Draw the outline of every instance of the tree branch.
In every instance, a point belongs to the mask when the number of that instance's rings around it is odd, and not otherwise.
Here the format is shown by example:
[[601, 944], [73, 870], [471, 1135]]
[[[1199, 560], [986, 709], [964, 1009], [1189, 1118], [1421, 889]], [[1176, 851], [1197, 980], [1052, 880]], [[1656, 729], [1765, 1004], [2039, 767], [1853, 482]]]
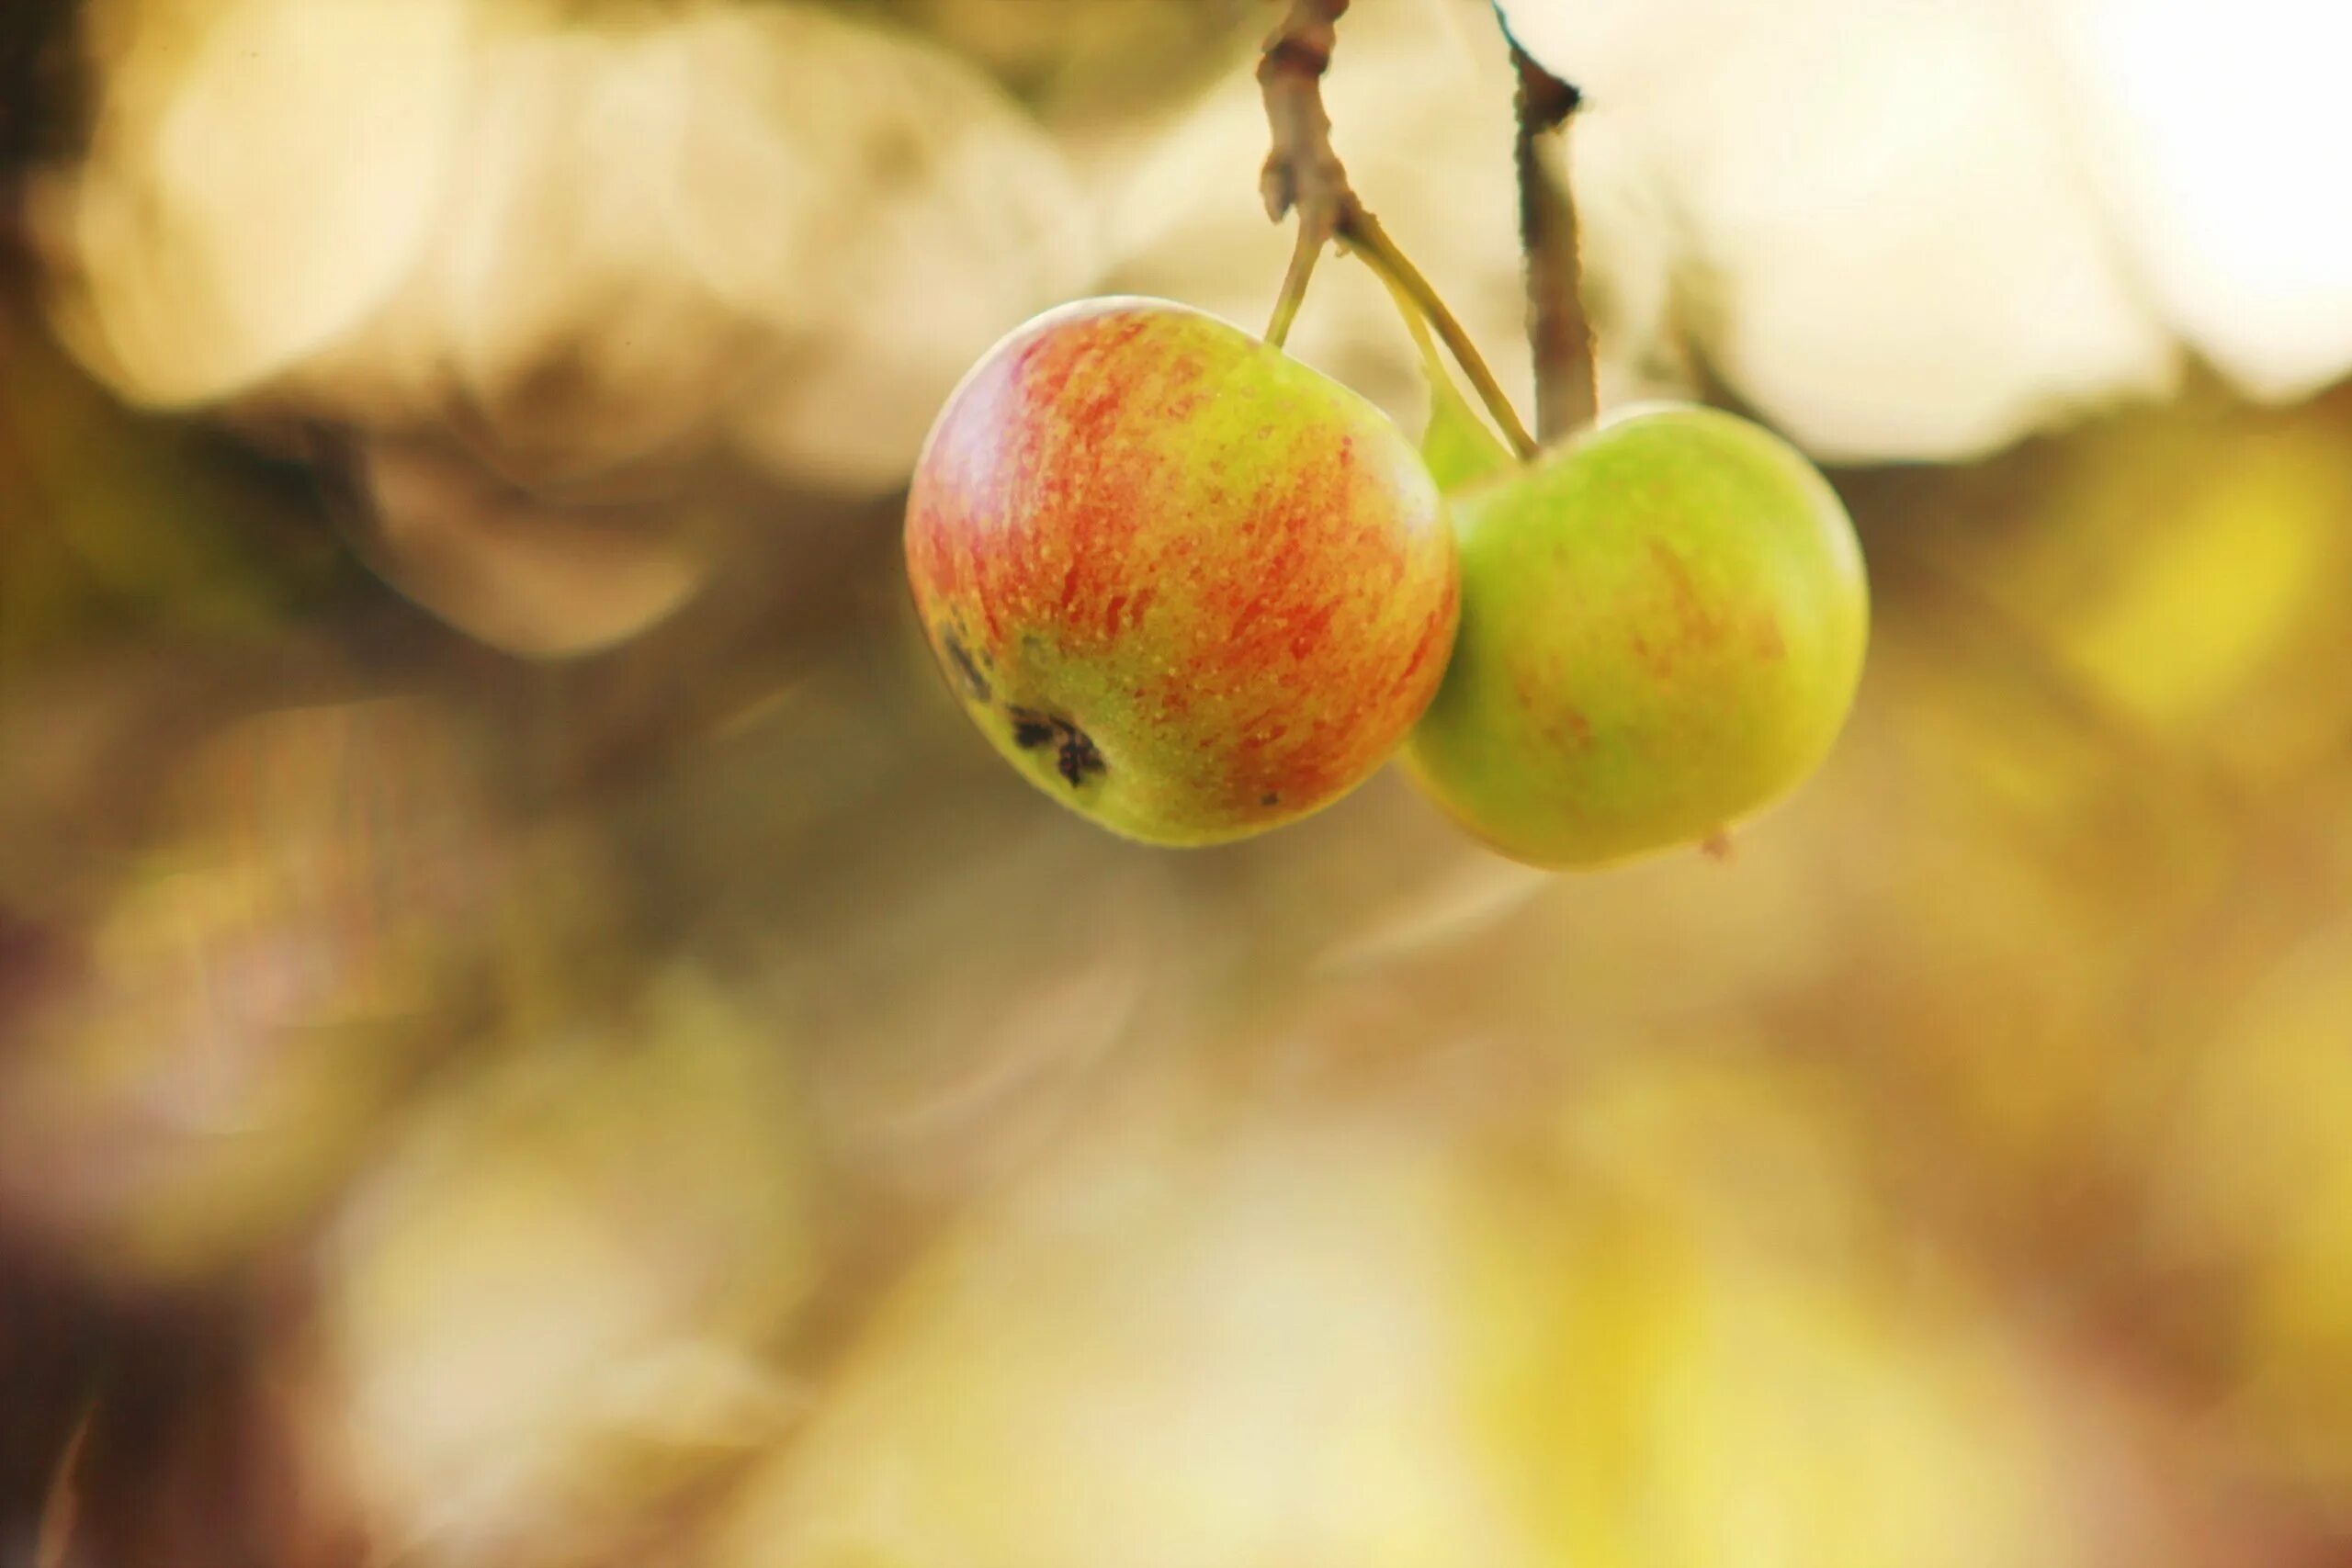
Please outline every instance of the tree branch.
[[1346, 244], [1413, 300], [1441, 338], [1517, 453], [1523, 458], [1533, 455], [1537, 446], [1466, 333], [1430, 286], [1355, 195], [1330, 140], [1331, 128], [1320, 89], [1336, 44], [1337, 24], [1351, 0], [1290, 0], [1286, 17], [1266, 40], [1257, 72], [1269, 125], [1272, 147], [1261, 175], [1261, 189], [1270, 218], [1277, 221], [1295, 211], [1299, 224], [1295, 247], [1265, 336], [1276, 347], [1284, 342], [1322, 249], [1334, 240]]
[[1535, 371], [1537, 431], [1547, 443], [1591, 423], [1598, 411], [1592, 333], [1583, 307], [1579, 224], [1566, 168], [1566, 127], [1582, 100], [1576, 88], [1554, 76], [1524, 52], [1513, 39], [1510, 48], [1518, 75], [1515, 158], [1519, 181], [1521, 234], [1525, 265], [1528, 335]]

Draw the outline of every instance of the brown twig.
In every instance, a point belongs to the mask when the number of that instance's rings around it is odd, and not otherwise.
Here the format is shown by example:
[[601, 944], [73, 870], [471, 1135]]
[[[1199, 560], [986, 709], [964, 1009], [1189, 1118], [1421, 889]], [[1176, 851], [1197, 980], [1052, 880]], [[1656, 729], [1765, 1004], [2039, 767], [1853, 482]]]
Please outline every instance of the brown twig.
[[1567, 123], [1581, 103], [1579, 92], [1530, 58], [1513, 39], [1510, 48], [1518, 76], [1515, 156], [1519, 185], [1521, 233], [1525, 265], [1529, 341], [1534, 367], [1538, 434], [1549, 442], [1591, 423], [1598, 410], [1592, 332], [1583, 306], [1579, 224], [1566, 168]]
[[1295, 211], [1299, 227], [1296, 245], [1266, 333], [1267, 343], [1283, 344], [1323, 248], [1334, 241], [1346, 244], [1408, 297], [1428, 320], [1520, 457], [1532, 457], [1537, 446], [1469, 336], [1428, 281], [1356, 196], [1332, 145], [1330, 122], [1321, 96], [1321, 80], [1335, 47], [1337, 25], [1350, 0], [1290, 0], [1287, 15], [1264, 45], [1258, 73], [1272, 144], [1260, 186], [1269, 215], [1276, 221]]

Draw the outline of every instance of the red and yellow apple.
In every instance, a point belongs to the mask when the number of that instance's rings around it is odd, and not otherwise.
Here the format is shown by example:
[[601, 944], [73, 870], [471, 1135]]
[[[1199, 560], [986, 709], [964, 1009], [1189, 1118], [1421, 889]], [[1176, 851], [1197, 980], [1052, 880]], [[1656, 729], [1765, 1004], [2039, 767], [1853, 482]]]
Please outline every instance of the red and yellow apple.
[[1378, 410], [1348, 389], [1218, 318], [1168, 301], [1121, 298], [1084, 301], [1042, 314], [1004, 339], [967, 375], [934, 423], [912, 479], [905, 528], [906, 559], [921, 622], [952, 688], [996, 750], [1042, 789], [1108, 829], [1147, 842], [1197, 845], [1238, 838], [1305, 816], [1343, 795], [1392, 755], [1439, 686], [1455, 630], [1458, 583], [1454, 544], [1437, 490], [1413, 444]]
[[1497, 469], [1449, 494], [1461, 550], [1462, 622], [1446, 679], [1406, 748], [1411, 775], [1467, 829], [1511, 858], [1551, 868], [1597, 866], [1705, 838], [1777, 800], [1819, 766], [1843, 725], [1858, 683], [1868, 632], [1867, 584], [1852, 525], [1832, 488], [1802, 455], [1765, 429], [1722, 411], [1678, 404], [1630, 408], [1521, 465]]

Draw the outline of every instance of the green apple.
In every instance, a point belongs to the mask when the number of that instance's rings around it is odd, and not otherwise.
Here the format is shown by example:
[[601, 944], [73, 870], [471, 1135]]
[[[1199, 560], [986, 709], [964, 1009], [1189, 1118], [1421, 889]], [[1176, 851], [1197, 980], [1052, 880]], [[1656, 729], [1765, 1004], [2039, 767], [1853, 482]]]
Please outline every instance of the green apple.
[[1733, 414], [1697, 406], [1649, 405], [1626, 409], [1524, 465], [1493, 471], [1451, 495], [1461, 555], [1463, 609], [1453, 662], [1405, 753], [1415, 780], [1470, 831], [1515, 860], [1554, 868], [1598, 866], [1702, 839], [1777, 800], [1819, 765], [1843, 725], [1858, 682], [1869, 628], [1866, 579], [1851, 524], [1833, 490], [1806, 459], [1777, 436]]
[[907, 564], [918, 614], [949, 684], [995, 749], [1042, 790], [1108, 829], [1148, 842], [1193, 845], [1234, 839], [1304, 816], [1346, 794], [1394, 753], [1438, 686], [1455, 629], [1459, 587], [1453, 538], [1435, 484], [1411, 442], [1379, 410], [1349, 389], [1216, 317], [1165, 301], [1128, 298], [1080, 301], [1017, 328], [971, 371], [938, 417], [916, 468], [904, 525]]

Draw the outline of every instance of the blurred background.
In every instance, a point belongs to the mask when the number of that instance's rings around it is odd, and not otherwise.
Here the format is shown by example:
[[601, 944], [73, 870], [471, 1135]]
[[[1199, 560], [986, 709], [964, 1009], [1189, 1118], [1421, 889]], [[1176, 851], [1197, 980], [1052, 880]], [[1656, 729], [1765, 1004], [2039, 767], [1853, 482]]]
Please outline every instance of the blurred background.
[[[928, 422], [965, 366], [1031, 311], [1085, 292], [1160, 293], [1259, 323], [1290, 244], [1258, 208], [1257, 0], [0, 0], [0, 1563], [9, 1568], [2204, 1568], [2352, 1563], [2352, 122], [2341, 107], [2352, 14], [2320, 0], [1510, 0], [1515, 35], [1589, 98], [1571, 139], [1607, 401], [1702, 396], [1772, 423], [1832, 468], [1871, 564], [1876, 637], [1858, 713], [1826, 773], [1732, 844], [1577, 878], [1525, 873], [1471, 846], [1388, 773], [1300, 828], [1214, 852], [1143, 852], [1053, 808], [994, 760], [939, 683], [906, 609], [899, 498]], [[1358, 0], [1327, 90], [1354, 182], [1528, 401], [1510, 152], [1511, 69], [1492, 12], [1474, 0]], [[1291, 345], [1419, 427], [1411, 345], [1362, 267], [1327, 264]]]

